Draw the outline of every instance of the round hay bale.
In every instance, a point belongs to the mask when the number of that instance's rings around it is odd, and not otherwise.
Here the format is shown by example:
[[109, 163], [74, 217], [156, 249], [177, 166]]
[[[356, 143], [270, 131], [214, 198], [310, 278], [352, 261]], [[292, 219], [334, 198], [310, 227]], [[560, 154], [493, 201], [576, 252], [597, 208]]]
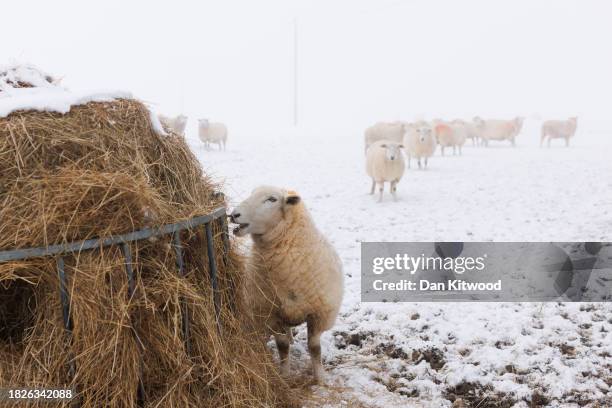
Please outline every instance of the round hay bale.
[[[64, 256], [73, 328], [72, 340], [64, 330], [56, 258], [46, 257], [0, 263], [0, 387], [70, 387], [78, 391], [83, 407], [136, 407], [139, 377], [144, 385], [146, 407], [269, 407], [290, 405], [286, 383], [281, 380], [264, 343], [244, 331], [235, 294], [241, 285], [243, 263], [232, 242], [228, 264], [223, 264], [221, 230], [217, 224], [213, 229], [218, 268], [222, 335], [217, 330], [203, 228], [182, 233], [187, 276], [180, 278], [169, 237], [131, 243], [136, 281], [134, 297], [128, 298], [128, 283], [121, 248], [113, 246]], [[149, 109], [136, 100], [122, 99], [106, 102], [93, 102], [72, 107], [67, 114], [20, 110], [0, 119], [0, 251], [64, 243], [125, 233], [146, 227], [181, 221], [224, 205], [218, 186], [207, 178], [183, 138], [174, 134], [161, 135], [153, 128]], [[187, 354], [181, 329], [181, 303], [186, 304], [191, 328], [192, 355]], [[72, 357], [77, 370], [70, 376], [68, 368]]]

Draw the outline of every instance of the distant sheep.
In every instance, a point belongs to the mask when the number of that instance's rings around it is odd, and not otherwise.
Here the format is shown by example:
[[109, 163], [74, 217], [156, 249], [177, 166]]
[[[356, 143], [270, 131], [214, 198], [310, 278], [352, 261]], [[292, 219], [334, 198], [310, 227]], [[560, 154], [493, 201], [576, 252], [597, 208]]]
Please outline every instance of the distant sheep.
[[367, 152], [368, 147], [377, 141], [386, 140], [396, 143], [401, 144], [403, 140], [406, 129], [409, 124], [405, 122], [395, 121], [397, 122], [379, 122], [374, 125], [367, 128], [364, 135], [365, 141], [365, 151]]
[[445, 148], [448, 147], [453, 147], [453, 154], [462, 153], [462, 146], [464, 145], [466, 138], [466, 132], [462, 125], [444, 122], [437, 120], [432, 121], [435, 138], [441, 149], [441, 155], [444, 156]]
[[516, 145], [515, 140], [522, 128], [523, 124], [523, 118], [517, 117], [512, 120], [483, 120], [477, 117], [474, 120], [480, 130], [481, 141], [487, 147], [490, 140], [499, 140], [497, 141], [509, 140], [514, 147]]
[[460, 156], [462, 153], [462, 149], [466, 141], [468, 132], [467, 127], [467, 123], [462, 121], [458, 121], [460, 122], [456, 122], [449, 124], [453, 130], [453, 137], [454, 145], [453, 152], [455, 152], [456, 147]]
[[173, 118], [160, 114], [158, 117], [162, 125], [167, 129], [184, 137], [185, 133], [186, 126], [188, 119], [185, 115], [179, 115]]
[[207, 149], [210, 148], [210, 143], [215, 143], [219, 145], [219, 150], [223, 149], [224, 150], [226, 149], [226, 145], [228, 134], [227, 128], [224, 124], [211, 122], [207, 119], [199, 119], [199, 138], [204, 144]]
[[343, 298], [343, 275], [341, 261], [334, 248], [316, 227], [308, 211], [297, 193], [274, 187], [264, 186], [258, 188], [231, 213], [231, 221], [238, 224], [233, 233], [238, 236], [251, 235], [253, 242], [247, 264], [248, 287], [245, 291], [247, 305], [252, 312], [257, 328], [267, 335], [274, 334], [280, 358], [282, 375], [287, 375], [289, 368], [289, 350], [292, 339], [291, 327], [307, 322], [308, 338], [308, 349], [312, 360], [313, 376], [317, 382], [322, 381], [322, 373], [320, 335], [334, 325]]
[[452, 132], [452, 128], [447, 124], [436, 121], [434, 121], [433, 124], [434, 135], [437, 143], [441, 146], [441, 155], [444, 156], [444, 151], [446, 147], [454, 147], [454, 140]]
[[379, 197], [378, 202], [382, 201], [384, 186], [384, 182], [389, 182], [391, 194], [396, 201], [397, 183], [400, 181], [405, 169], [405, 164], [401, 149], [403, 145], [395, 143], [391, 141], [376, 141], [367, 149], [366, 156], [366, 169], [367, 173], [372, 179], [372, 185], [370, 194], [374, 194], [377, 183], [379, 186]]
[[427, 168], [429, 157], [433, 156], [436, 148], [436, 142], [432, 127], [426, 124], [422, 124], [416, 127], [408, 129], [405, 134], [404, 139], [404, 146], [408, 160], [408, 166], [410, 169], [410, 162], [412, 157], [418, 158], [418, 167], [422, 169], [421, 158], [424, 158], [424, 167]]
[[567, 120], [550, 120], [543, 123], [541, 130], [541, 139], [540, 146], [542, 146], [545, 140], [548, 138], [548, 147], [550, 147], [552, 139], [564, 139], [566, 147], [569, 147], [569, 142], [576, 132], [577, 124], [577, 117], [572, 117]]
[[454, 124], [462, 125], [464, 129], [466, 138], [472, 140], [472, 146], [476, 146], [480, 145], [480, 141], [481, 137], [480, 136], [481, 132], [478, 123], [472, 122], [467, 122], [463, 120], [458, 119], [451, 122]]

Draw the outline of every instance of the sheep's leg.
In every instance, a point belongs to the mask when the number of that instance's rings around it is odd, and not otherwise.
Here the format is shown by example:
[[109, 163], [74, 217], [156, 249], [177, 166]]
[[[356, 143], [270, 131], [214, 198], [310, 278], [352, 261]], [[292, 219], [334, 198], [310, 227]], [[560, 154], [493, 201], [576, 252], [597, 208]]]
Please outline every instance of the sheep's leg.
[[428, 164], [428, 159], [426, 156], [424, 160], [424, 165], [425, 169], [427, 168]]
[[373, 195], [375, 191], [376, 183], [375, 179], [372, 178], [372, 184], [371, 188], [370, 195]]
[[548, 148], [552, 147], [551, 146], [551, 143], [552, 137], [549, 137], [547, 143]]
[[411, 168], [411, 157], [412, 156], [408, 155], [408, 168]]
[[316, 383], [321, 383], [323, 379], [323, 369], [321, 361], [321, 349], [320, 340], [321, 332], [317, 329], [315, 324], [311, 321], [308, 321], [307, 325], [308, 333], [308, 348], [312, 363], [313, 376]]
[[382, 202], [384, 187], [384, 181], [383, 181], [379, 183], [380, 187], [379, 188], [379, 197], [378, 202]]
[[397, 185], [398, 181], [396, 180], [392, 181], [391, 180], [390, 187], [392, 196], [394, 201], [397, 201], [396, 190], [397, 192]]
[[420, 170], [422, 167], [421, 163], [421, 159], [419, 156], [418, 161], [418, 166]]
[[[287, 376], [289, 372], [289, 352], [291, 341], [290, 336], [286, 334], [276, 333], [274, 335], [277, 347], [279, 354], [281, 375]], [[284, 333], [290, 332], [291, 328], [286, 328]]]
[[441, 146], [441, 155], [444, 156], [444, 151], [445, 147], [443, 146]]
[[565, 139], [565, 146], [568, 147], [569, 147], [569, 139], [567, 136]]

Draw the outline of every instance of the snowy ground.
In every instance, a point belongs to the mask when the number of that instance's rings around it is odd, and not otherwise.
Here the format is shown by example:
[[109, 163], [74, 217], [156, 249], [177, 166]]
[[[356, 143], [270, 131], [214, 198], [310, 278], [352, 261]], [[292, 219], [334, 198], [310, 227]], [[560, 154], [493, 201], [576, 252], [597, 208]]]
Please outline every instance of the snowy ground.
[[[345, 299], [336, 327], [322, 337], [328, 386], [312, 388], [311, 406], [398, 407], [449, 407], [460, 397], [467, 407], [612, 407], [612, 304], [501, 303], [411, 303], [389, 304], [360, 302], [360, 241], [612, 241], [612, 134], [590, 131], [582, 125], [570, 149], [563, 148], [560, 141], [550, 149], [538, 147], [537, 123], [530, 124], [519, 138], [516, 149], [498, 141], [488, 148], [465, 147], [462, 156], [441, 157], [438, 151], [427, 171], [408, 170], [398, 187], [399, 201], [393, 202], [388, 195], [380, 205], [368, 193], [370, 183], [364, 172], [363, 140], [360, 132], [321, 132], [304, 130], [282, 134], [230, 134], [227, 152], [206, 151], [196, 139], [190, 141], [207, 172], [223, 183], [232, 205], [242, 200], [256, 185], [271, 184], [298, 190], [319, 225], [340, 253], [345, 269]], [[292, 351], [292, 372], [307, 372], [308, 355], [305, 346], [305, 327], [301, 327]]]

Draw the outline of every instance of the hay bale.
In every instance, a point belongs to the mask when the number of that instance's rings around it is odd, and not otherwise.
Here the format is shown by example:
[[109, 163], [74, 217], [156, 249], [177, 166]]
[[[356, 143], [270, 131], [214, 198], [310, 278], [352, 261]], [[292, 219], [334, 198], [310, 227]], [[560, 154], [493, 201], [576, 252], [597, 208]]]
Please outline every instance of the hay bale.
[[[214, 234], [221, 296], [223, 337], [217, 334], [203, 230], [183, 233], [187, 277], [179, 278], [168, 237], [131, 244], [137, 278], [135, 297], [127, 298], [127, 279], [120, 248], [114, 246], [65, 257], [74, 329], [71, 345], [64, 331], [55, 259], [49, 257], [0, 263], [0, 387], [32, 387], [69, 386], [79, 391], [83, 407], [134, 407], [139, 375], [145, 385], [147, 407], [226, 407], [287, 406], [287, 386], [280, 378], [264, 343], [255, 341], [241, 326], [240, 311], [234, 310], [236, 288], [241, 286], [243, 262], [232, 246], [228, 266], [222, 263], [221, 229], [215, 225]], [[224, 205], [217, 186], [204, 175], [198, 162], [181, 136], [159, 134], [152, 125], [150, 111], [137, 100], [121, 99], [108, 102], [94, 102], [72, 107], [68, 113], [18, 111], [0, 119], [0, 250], [48, 245], [124, 233], [140, 228], [180, 221]], [[186, 353], [181, 330], [181, 298], [188, 306], [191, 325], [192, 355]], [[75, 376], [69, 377], [67, 367], [72, 355], [76, 365]]]
[[0, 92], [9, 89], [25, 88], [44, 87], [55, 86], [59, 81], [55, 79], [50, 75], [42, 72], [34, 66], [30, 65], [14, 65], [0, 68]]

